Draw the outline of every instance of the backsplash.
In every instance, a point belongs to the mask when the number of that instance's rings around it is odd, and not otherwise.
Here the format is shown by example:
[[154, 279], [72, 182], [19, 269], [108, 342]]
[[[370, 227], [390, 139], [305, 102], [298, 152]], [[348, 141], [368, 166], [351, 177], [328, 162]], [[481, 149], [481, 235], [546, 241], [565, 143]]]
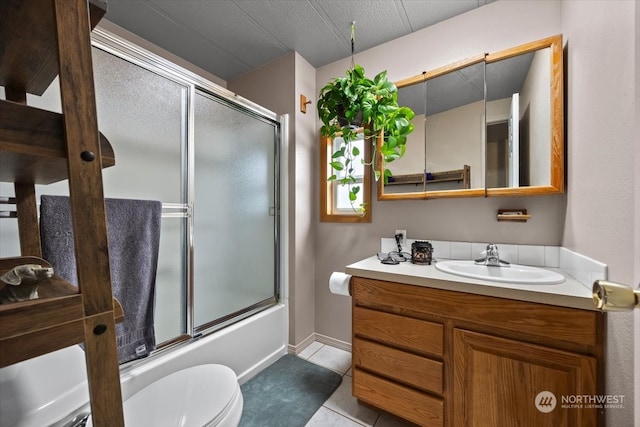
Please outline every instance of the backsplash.
[[608, 280], [608, 269], [607, 265], [560, 246], [560, 268], [591, 289], [594, 281], [597, 280]]
[[[552, 268], [560, 268], [590, 289], [595, 280], [608, 278], [607, 265], [565, 248], [557, 246], [523, 245], [506, 244], [496, 243], [498, 247], [500, 258], [511, 263], [525, 265]], [[433, 246], [433, 258], [438, 259], [447, 259], [470, 260], [481, 258], [488, 243], [439, 241], [424, 239], [407, 239], [407, 243], [403, 247], [403, 251], [410, 253], [412, 243], [417, 240], [428, 240]], [[381, 252], [389, 252], [398, 249], [394, 238], [381, 238]]]

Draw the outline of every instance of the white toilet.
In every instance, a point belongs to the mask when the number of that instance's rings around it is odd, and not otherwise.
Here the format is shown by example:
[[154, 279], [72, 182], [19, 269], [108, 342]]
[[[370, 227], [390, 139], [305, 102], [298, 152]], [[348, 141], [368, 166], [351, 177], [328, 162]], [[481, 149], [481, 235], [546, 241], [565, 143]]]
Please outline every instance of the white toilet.
[[[90, 412], [84, 353], [78, 346], [73, 346], [0, 369], [0, 427], [36, 427], [49, 426], [62, 427], [81, 426]], [[123, 406], [126, 427], [178, 427], [237, 427], [241, 416], [243, 404], [241, 391], [235, 373], [226, 366], [214, 364], [203, 364], [177, 371], [152, 383], [126, 399]], [[89, 416], [86, 426], [93, 425]]]

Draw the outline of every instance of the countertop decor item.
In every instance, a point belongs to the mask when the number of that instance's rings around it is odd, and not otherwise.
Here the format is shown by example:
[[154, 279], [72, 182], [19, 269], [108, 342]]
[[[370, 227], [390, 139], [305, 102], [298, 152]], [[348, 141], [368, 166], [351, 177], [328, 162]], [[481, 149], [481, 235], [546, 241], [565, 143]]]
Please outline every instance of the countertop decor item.
[[426, 241], [414, 241], [411, 246], [411, 263], [416, 264], [431, 265], [432, 259], [433, 248], [430, 242]]

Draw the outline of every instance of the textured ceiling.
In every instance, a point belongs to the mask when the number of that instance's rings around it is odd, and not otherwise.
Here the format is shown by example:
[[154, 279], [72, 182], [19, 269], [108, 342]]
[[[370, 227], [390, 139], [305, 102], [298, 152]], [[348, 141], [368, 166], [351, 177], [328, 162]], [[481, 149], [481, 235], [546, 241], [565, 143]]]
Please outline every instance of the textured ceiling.
[[495, 0], [109, 0], [106, 19], [127, 30], [227, 81], [293, 51], [297, 52], [316, 68], [351, 55], [350, 23], [356, 21], [356, 53], [408, 34], [489, 3]]

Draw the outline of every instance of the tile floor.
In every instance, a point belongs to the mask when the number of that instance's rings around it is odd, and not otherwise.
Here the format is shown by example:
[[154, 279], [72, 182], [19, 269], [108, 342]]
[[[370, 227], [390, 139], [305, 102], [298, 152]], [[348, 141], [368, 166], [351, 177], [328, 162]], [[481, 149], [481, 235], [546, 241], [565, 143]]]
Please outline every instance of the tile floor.
[[352, 395], [351, 364], [351, 353], [331, 346], [322, 344], [318, 342], [314, 342], [299, 354], [299, 357], [332, 370], [344, 376], [341, 384], [309, 421], [305, 427], [406, 427], [413, 426], [387, 414], [381, 414], [370, 408], [360, 404]]

